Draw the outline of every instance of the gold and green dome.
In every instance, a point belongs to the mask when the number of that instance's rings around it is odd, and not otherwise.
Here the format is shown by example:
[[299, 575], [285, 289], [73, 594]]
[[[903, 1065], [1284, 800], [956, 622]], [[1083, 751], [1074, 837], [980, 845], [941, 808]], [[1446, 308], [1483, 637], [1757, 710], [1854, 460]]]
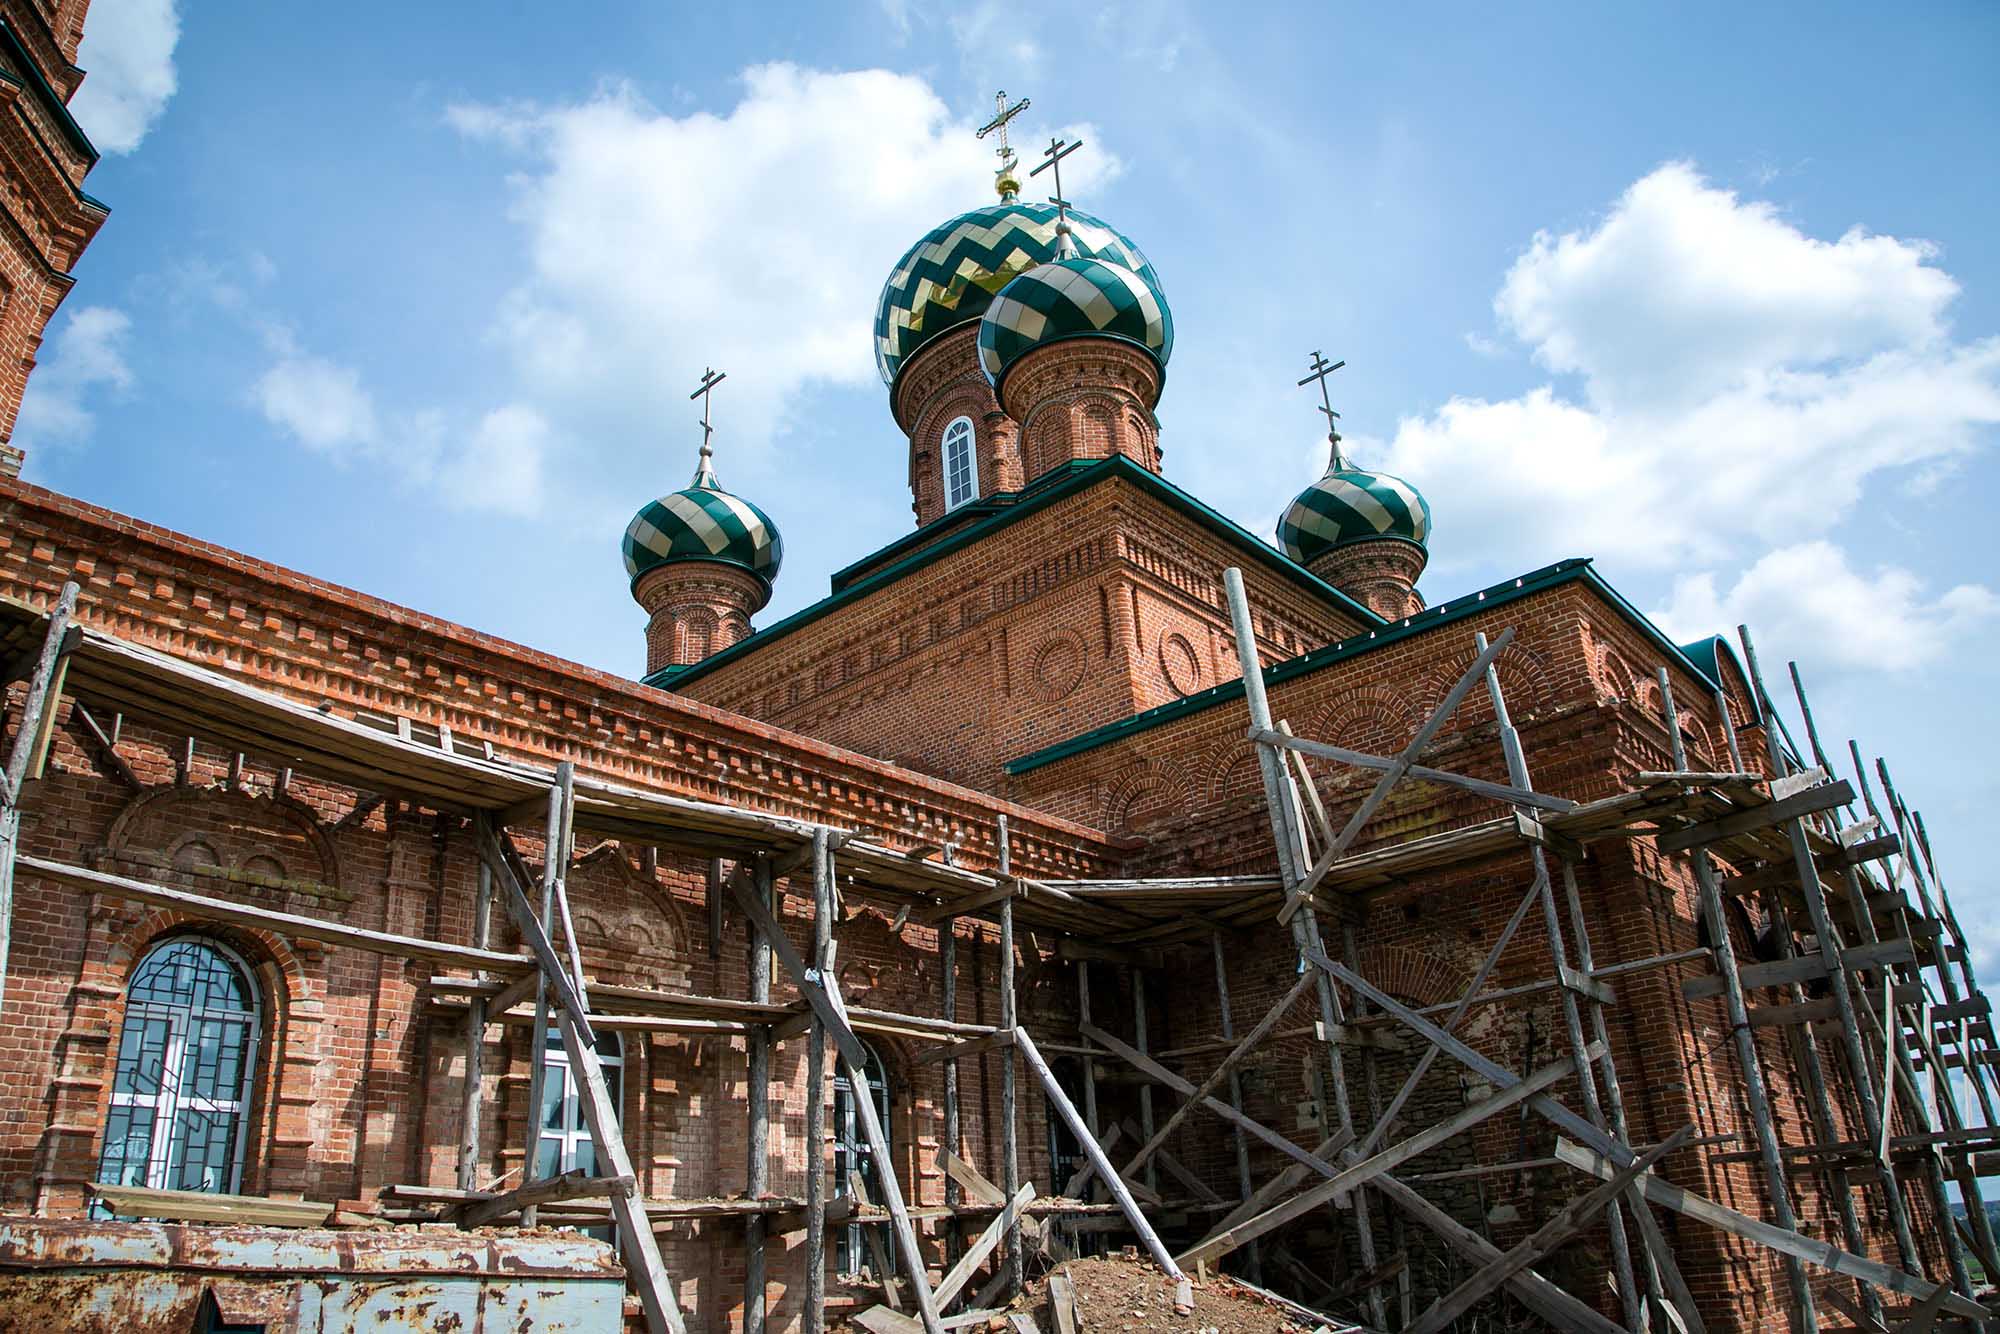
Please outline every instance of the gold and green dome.
[[705, 452], [691, 486], [646, 503], [630, 522], [622, 543], [625, 566], [633, 581], [654, 568], [676, 561], [710, 561], [739, 566], [758, 576], [768, 587], [776, 577], [782, 560], [782, 542], [777, 527], [758, 507], [722, 489]]
[[[943, 333], [981, 317], [1003, 287], [1025, 272], [1058, 259], [1058, 209], [1053, 205], [1007, 200], [951, 218], [920, 239], [897, 263], [882, 291], [875, 324], [877, 363], [884, 382], [893, 386], [899, 371], [911, 355]], [[1104, 260], [1136, 273], [1157, 294], [1158, 276], [1133, 242], [1101, 220], [1072, 208], [1067, 215], [1075, 255]]]
[[1395, 538], [1424, 547], [1432, 525], [1428, 504], [1412, 485], [1392, 475], [1352, 467], [1337, 451], [1326, 473], [1292, 500], [1277, 526], [1278, 546], [1295, 562], [1304, 566], [1329, 550], [1358, 541]]
[[982, 368], [997, 390], [1008, 369], [1028, 350], [1051, 343], [1078, 337], [1107, 337], [1130, 343], [1148, 351], [1164, 371], [1173, 347], [1173, 325], [1169, 306], [1154, 279], [1118, 263], [1077, 255], [1040, 265], [1013, 279], [994, 297], [979, 324], [978, 349]]

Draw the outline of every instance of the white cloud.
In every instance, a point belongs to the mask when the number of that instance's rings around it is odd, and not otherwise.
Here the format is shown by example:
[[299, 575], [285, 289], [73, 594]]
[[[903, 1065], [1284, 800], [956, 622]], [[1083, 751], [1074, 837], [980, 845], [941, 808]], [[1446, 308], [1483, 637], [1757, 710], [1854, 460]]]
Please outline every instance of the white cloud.
[[373, 449], [379, 438], [374, 404], [355, 370], [314, 356], [294, 355], [282, 358], [258, 380], [252, 394], [267, 419], [310, 448], [326, 453], [356, 448]]
[[79, 442], [90, 437], [95, 418], [85, 399], [99, 385], [118, 392], [129, 388], [134, 380], [124, 354], [132, 322], [122, 310], [101, 306], [75, 308], [50, 342], [30, 380], [18, 414], [14, 438], [21, 445]]
[[[935, 222], [991, 199], [992, 155], [921, 79], [879, 70], [829, 73], [774, 63], [745, 71], [741, 99], [723, 114], [662, 112], [624, 84], [607, 84], [583, 102], [542, 107], [474, 105], [450, 108], [448, 122], [468, 137], [525, 153], [512, 208], [525, 239], [524, 276], [499, 304], [492, 334], [514, 359], [522, 391], [554, 420], [619, 412], [628, 430], [576, 433], [617, 437], [588, 470], [605, 492], [634, 496], [658, 485], [659, 461], [632, 450], [631, 420], [661, 423], [668, 439], [692, 440], [687, 390], [709, 365], [731, 376], [715, 408], [726, 476], [729, 455], [762, 449], [797, 391], [814, 384], [866, 385], [874, 382], [872, 318], [882, 282], [901, 252]], [[1116, 158], [1093, 150], [1065, 163], [1065, 189], [1087, 189], [1116, 171]]]
[[551, 438], [550, 425], [538, 411], [524, 404], [511, 404], [487, 413], [474, 432], [467, 448], [444, 460], [438, 478], [449, 501], [460, 508], [526, 515], [539, 512], [543, 487], [543, 460]]
[[1668, 602], [1654, 617], [1671, 634], [1683, 639], [1730, 631], [1744, 622], [1756, 627], [1758, 638], [1785, 652], [1810, 648], [1814, 661], [1835, 669], [1907, 671], [1938, 660], [1968, 631], [2000, 614], [2000, 598], [1984, 586], [1961, 583], [1934, 597], [1927, 596], [1923, 580], [1906, 569], [1887, 565], [1869, 574], [1853, 569], [1843, 551], [1822, 540], [1774, 549], [1761, 557], [1724, 590], [1712, 572], [1678, 578]]
[[131, 153], [138, 147], [178, 88], [173, 56], [181, 32], [176, 0], [93, 0], [77, 62], [88, 74], [69, 105], [71, 111], [99, 151], [115, 154]]
[[1824, 535], [1874, 489], [1919, 490], [1961, 463], [2000, 422], [2000, 339], [1953, 342], [1945, 315], [1959, 288], [1926, 244], [1850, 231], [1834, 243], [1808, 237], [1770, 208], [1708, 185], [1688, 166], [1673, 163], [1636, 182], [1593, 230], [1537, 238], [1510, 270], [1494, 303], [1500, 323], [1552, 371], [1581, 378], [1577, 395], [1550, 384], [1508, 400], [1454, 399], [1430, 414], [1403, 420], [1390, 444], [1356, 440], [1360, 460], [1410, 477], [1434, 504], [1440, 569], [1474, 556], [1528, 567], [1571, 554], [1611, 558], [1628, 567], [1670, 569]]

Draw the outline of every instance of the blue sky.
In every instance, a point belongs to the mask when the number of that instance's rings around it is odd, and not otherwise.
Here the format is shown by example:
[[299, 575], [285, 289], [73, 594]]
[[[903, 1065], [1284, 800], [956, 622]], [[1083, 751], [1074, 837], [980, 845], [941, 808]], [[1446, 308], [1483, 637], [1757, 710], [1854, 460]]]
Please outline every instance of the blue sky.
[[990, 148], [971, 138], [999, 86], [1034, 99], [1020, 141], [1082, 135], [1069, 195], [1136, 238], [1163, 277], [1179, 335], [1161, 414], [1168, 475], [1262, 535], [1323, 460], [1313, 400], [1292, 386], [1312, 348], [1349, 361], [1335, 388], [1357, 459], [1407, 475], [1432, 501], [1434, 602], [1563, 557], [1590, 554], [1636, 604], [1687, 636], [1751, 620], [1770, 668], [1799, 657], [1827, 730], [1887, 755], [1929, 822], [1990, 969], [2000, 940], [2000, 878], [1977, 855], [2000, 737], [1987, 696], [2000, 643], [1994, 444], [2000, 416], [2000, 172], [2000, 11], [1976, 5], [1926, 7], [1922, 23], [1881, 8], [1490, 6], [1418, 14], [1390, 6], [970, 5], [591, 7], [589, 23], [524, 4], [289, 6], [96, 0], [76, 113], [107, 153], [88, 186], [114, 209], [46, 343], [19, 434], [31, 480], [604, 668], [642, 669], [642, 616], [627, 595], [617, 539], [641, 501], [686, 482], [699, 438], [685, 394], [708, 363], [730, 372], [716, 404], [721, 477], [779, 522], [788, 556], [767, 621], [825, 595], [827, 574], [909, 528], [905, 451], [870, 360], [872, 301], [893, 260], [932, 224], [990, 199]]

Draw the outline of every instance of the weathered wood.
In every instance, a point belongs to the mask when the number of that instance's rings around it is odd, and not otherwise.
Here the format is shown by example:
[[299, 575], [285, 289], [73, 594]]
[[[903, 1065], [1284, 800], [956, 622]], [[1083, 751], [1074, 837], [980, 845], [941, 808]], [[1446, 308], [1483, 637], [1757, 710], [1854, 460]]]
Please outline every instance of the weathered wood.
[[1003, 1050], [1012, 1046], [1014, 1040], [1012, 1031], [1004, 1029], [978, 1037], [963, 1039], [947, 1039], [943, 1045], [931, 1047], [916, 1053], [910, 1058], [912, 1064], [924, 1064], [964, 1059], [983, 1055], [994, 1050]]
[[389, 933], [223, 900], [96, 870], [22, 855], [18, 866], [40, 879], [112, 898], [173, 910], [194, 918], [268, 930], [290, 938], [352, 948], [397, 958], [422, 959], [443, 965], [505, 970], [510, 974], [532, 966], [532, 960], [525, 956]]
[[1855, 796], [1852, 786], [1844, 779], [1809, 787], [1784, 798], [1730, 813], [1715, 820], [1691, 825], [1659, 835], [1656, 841], [1660, 852], [1676, 852], [1709, 845], [1748, 833], [1756, 832], [1811, 814], [1853, 803]]
[[[746, 1192], [754, 1199], [769, 1190], [770, 1074], [773, 1040], [769, 1030], [761, 1027], [746, 1035], [746, 1064], [747, 1130]], [[760, 1214], [745, 1218], [745, 1299], [744, 1334], [763, 1334], [767, 1318], [766, 1243], [767, 1220]], [[771, 999], [771, 952], [760, 928], [752, 921], [748, 931], [748, 965], [750, 1001], [767, 1005]], [[760, 859], [753, 874], [754, 892], [768, 905], [772, 898], [773, 880], [769, 862]], [[892, 1306], [896, 1303], [886, 1270], [883, 1278]]]
[[1223, 1082], [1249, 1053], [1259, 1045], [1312, 984], [1311, 974], [1301, 974], [1287, 992], [1262, 1018], [1169, 1118], [1129, 1159], [1121, 1173], [1127, 1176], [1153, 1156], [1180, 1126]]
[[88, 1183], [86, 1189], [120, 1217], [282, 1228], [308, 1228], [323, 1226], [336, 1210], [332, 1203], [180, 1190], [163, 1190], [105, 1183]]
[[552, 1177], [538, 1179], [482, 1200], [469, 1202], [460, 1213], [458, 1224], [467, 1229], [486, 1225], [505, 1216], [544, 1204], [596, 1198], [610, 1198], [636, 1190], [632, 1176], [593, 1176], [580, 1170], [571, 1170]]
[[[1217, 991], [1220, 1033], [1224, 1040], [1234, 1040], [1232, 1010], [1221, 934], [1217, 932], [1210, 935], [1211, 952]], [[1240, 1126], [1232, 1125], [1231, 1129], [1238, 1183], [1239, 1202], [1249, 1200], [1253, 1192], [1247, 1137]], [[1241, 1077], [1233, 1068], [1228, 1076], [1230, 1106], [1240, 1114], [1243, 1102]], [[1263, 1278], [1261, 1250], [1253, 1243], [1246, 1258], [1247, 1271], [1252, 1279]]]
[[[1386, 1149], [1341, 1171], [1277, 1206], [1206, 1241], [1175, 1258], [1182, 1265], [1212, 1263], [1251, 1240], [1369, 1182], [1376, 1177], [1532, 1097], [1579, 1072], [1575, 1060], [1566, 1059], [1542, 1068], [1533, 1075]], [[1602, 1057], [1603, 1049], [1594, 1045], [1587, 1053], [1592, 1061]]]
[[[1901, 1295], [1920, 1299], [1932, 1297], [1942, 1286], [1945, 1292], [1944, 1307], [1955, 1314], [1984, 1318], [1988, 1313], [1975, 1303], [1950, 1292], [1949, 1285], [1941, 1285], [1807, 1237], [1746, 1216], [1652, 1176], [1640, 1177], [1640, 1188], [1654, 1204], [1834, 1272], [1861, 1279]], [[1607, 1180], [1617, 1173], [1616, 1165], [1588, 1146], [1558, 1140], [1557, 1157], [1565, 1164]]]
[[[1817, 956], [1801, 956], [1739, 966], [1740, 985], [1745, 989], [1782, 986], [1819, 979], [1829, 974], [1825, 961]], [[1908, 939], [1895, 938], [1843, 950], [1842, 955], [1848, 970], [1869, 970], [1912, 962], [1915, 954]], [[1690, 1001], [1722, 996], [1728, 985], [1720, 974], [1687, 979], [1682, 985], [1683, 994]]]
[[936, 1160], [939, 1167], [977, 1203], [999, 1207], [1004, 1206], [1008, 1198], [1004, 1192], [947, 1148], [940, 1145]]
[[526, 896], [527, 870], [510, 842], [502, 839], [489, 828], [477, 845], [480, 855], [493, 869], [503, 893], [502, 900], [517, 931], [527, 945], [535, 964], [561, 1006], [571, 1014], [589, 1040], [596, 1040], [588, 1022], [586, 1005], [575, 991], [570, 973], [555, 951]]
[[1085, 1154], [1092, 1158], [1100, 1177], [1119, 1204], [1154, 1260], [1169, 1277], [1180, 1279], [1184, 1276], [1104, 1154], [1102, 1149], [1073, 1105], [1025, 1030], [1018, 1030], [1017, 1048], [1042, 1084], [1049, 1101], [1077, 1139]]
[[1075, 1297], [1068, 1277], [1062, 1271], [1050, 1274], [1047, 1285], [1047, 1292], [1055, 1334], [1080, 1334], [1075, 1307]]
[[754, 891], [745, 883], [747, 876], [739, 874], [729, 877], [727, 885], [740, 907], [751, 919], [823, 1026], [826, 1033], [835, 1043], [843, 1059], [857, 1067], [865, 1066], [867, 1059], [865, 1049], [845, 1018], [836, 1012], [827, 994], [828, 989], [818, 969], [809, 969], [767, 905], [758, 901]]
[[[903, 1307], [895, 1271], [889, 1259], [887, 1245], [882, 1236], [880, 1228], [870, 1227], [860, 1229], [875, 1277], [883, 1292], [884, 1303], [894, 1311], [901, 1312]], [[848, 1198], [858, 1206], [866, 1198], [865, 1181], [858, 1169], [848, 1172]]]
[[[460, 1105], [460, 1139], [457, 1179], [460, 1189], [471, 1190], [477, 1186], [482, 1157], [481, 1118], [484, 1103], [484, 1065], [487, 998], [477, 993], [469, 998], [464, 1032], [465, 1066]], [[485, 949], [490, 945], [492, 898], [492, 871], [483, 861], [477, 863], [473, 935], [473, 947]], [[475, 818], [475, 827], [483, 827], [484, 815]]]
[[[1011, 1199], [1021, 1187], [1019, 1156], [1016, 1064], [1011, 1053], [1001, 1062], [1002, 1189]], [[1013, 899], [1002, 900], [999, 910], [1000, 934], [1000, 1028], [1013, 1031], [1017, 1022], [1016, 987], [1016, 960]], [[1020, 1227], [1011, 1210], [1004, 1230], [1006, 1252], [1002, 1262], [1006, 1276], [1005, 1293], [1010, 1299], [1019, 1296], [1025, 1276]], [[998, 815], [998, 846], [1000, 870], [1004, 876], [1011, 871], [1011, 849], [1007, 815]]]
[[[816, 1008], [807, 1010], [812, 1017], [806, 1052], [806, 1208], [805, 1284], [802, 1320], [806, 1334], [821, 1334], [824, 1328], [826, 1264], [825, 1244], [826, 1116], [826, 1048], [823, 1023]], [[813, 955], [814, 967], [822, 970], [829, 966], [832, 922], [832, 868], [827, 830], [819, 829], [812, 834]]]
[[1661, 1158], [1683, 1146], [1696, 1129], [1691, 1123], [1617, 1172], [1597, 1188], [1567, 1204], [1535, 1232], [1438, 1301], [1407, 1329], [1405, 1334], [1441, 1334], [1480, 1301], [1503, 1286], [1510, 1276], [1538, 1263], [1588, 1225], [1592, 1219]]
[[[537, 1173], [542, 1126], [541, 1111], [548, 1077], [546, 1044], [550, 1001], [548, 982], [554, 977], [567, 977], [568, 993], [564, 1000], [575, 1015], [587, 1015], [589, 1006], [580, 989], [581, 971], [573, 950], [573, 937], [566, 935], [572, 946], [572, 972], [566, 974], [559, 962], [553, 970], [544, 962], [536, 977], [534, 1018], [529, 1047], [531, 1074], [523, 1131], [525, 1138], [522, 1174], [523, 1185], [532, 1183]], [[537, 933], [549, 931], [568, 857], [567, 814], [573, 793], [574, 762], [559, 762], [555, 781], [548, 790], [540, 907], [531, 919]], [[537, 1225], [536, 1206], [531, 1202], [522, 1210], [521, 1225], [530, 1228]], [[529, 916], [525, 902], [516, 911], [517, 920]]]
[[947, 1307], [953, 1302], [980, 1266], [1018, 1222], [1020, 1210], [1034, 1199], [1035, 1189], [1031, 1183], [1019, 1188], [955, 1264], [941, 1278], [935, 1290], [935, 1299], [940, 1309]]

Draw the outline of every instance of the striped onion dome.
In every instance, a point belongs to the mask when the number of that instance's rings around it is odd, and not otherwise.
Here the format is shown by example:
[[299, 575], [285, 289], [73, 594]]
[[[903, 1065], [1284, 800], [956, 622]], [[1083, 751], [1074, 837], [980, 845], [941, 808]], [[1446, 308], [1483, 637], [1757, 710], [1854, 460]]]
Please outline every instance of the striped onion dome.
[[997, 388], [1008, 369], [1029, 349], [1064, 339], [1087, 336], [1118, 338], [1148, 350], [1164, 370], [1172, 351], [1173, 327], [1170, 308], [1154, 280], [1121, 265], [1094, 258], [1071, 256], [1031, 269], [1002, 288], [982, 318], [977, 341], [982, 368]]
[[[875, 328], [877, 363], [884, 383], [893, 386], [899, 370], [912, 354], [941, 334], [980, 317], [1001, 288], [1023, 272], [1058, 258], [1058, 211], [1055, 205], [1008, 200], [951, 218], [920, 239], [896, 264], [879, 299]], [[1141, 275], [1158, 291], [1158, 280], [1146, 258], [1130, 240], [1092, 215], [1070, 208], [1068, 216], [1075, 254], [1109, 260]]]
[[1395, 538], [1425, 546], [1432, 524], [1428, 504], [1414, 487], [1396, 476], [1354, 468], [1337, 454], [1327, 472], [1293, 500], [1278, 523], [1277, 536], [1282, 551], [1301, 566], [1336, 547], [1361, 540]]
[[759, 508], [721, 488], [705, 450], [692, 485], [644, 505], [629, 524], [622, 543], [626, 569], [634, 581], [651, 569], [674, 561], [703, 560], [737, 565], [760, 577], [768, 587], [778, 573], [782, 558], [782, 541], [777, 528]]

